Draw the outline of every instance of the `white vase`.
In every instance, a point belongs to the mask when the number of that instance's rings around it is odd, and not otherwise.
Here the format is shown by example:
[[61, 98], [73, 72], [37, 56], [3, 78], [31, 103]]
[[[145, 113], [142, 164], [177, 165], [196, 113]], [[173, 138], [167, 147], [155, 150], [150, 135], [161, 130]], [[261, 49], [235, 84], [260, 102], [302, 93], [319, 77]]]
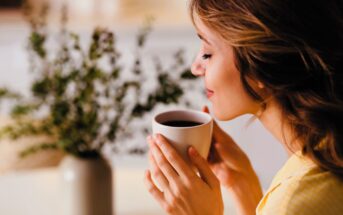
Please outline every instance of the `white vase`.
[[112, 172], [111, 168], [105, 160], [101, 158], [90, 158], [84, 159], [75, 157], [70, 155], [65, 157], [61, 163], [60, 168], [61, 204], [61, 215], [113, 215], [113, 197], [112, 186], [113, 188]]

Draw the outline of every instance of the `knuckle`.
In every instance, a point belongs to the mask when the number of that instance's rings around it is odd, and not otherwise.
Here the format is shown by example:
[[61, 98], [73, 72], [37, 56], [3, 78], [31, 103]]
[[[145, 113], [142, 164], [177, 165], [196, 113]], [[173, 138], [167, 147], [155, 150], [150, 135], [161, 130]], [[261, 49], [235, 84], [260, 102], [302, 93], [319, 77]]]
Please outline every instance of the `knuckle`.
[[161, 176], [161, 172], [157, 169], [154, 169], [153, 174], [154, 177], [157, 178]]
[[165, 159], [161, 159], [163, 160], [159, 161], [159, 164], [160, 168], [165, 169], [169, 166], [169, 164]]
[[189, 190], [189, 188], [192, 182], [191, 183], [191, 179], [190, 181], [188, 178], [184, 180], [184, 182], [183, 186], [185, 190]]
[[163, 159], [163, 158], [161, 154], [159, 153], [155, 153], [154, 156], [156, 162], [159, 163], [164, 160]]
[[183, 197], [185, 197], [186, 196], [188, 192], [186, 187], [184, 186], [179, 186], [175, 188], [175, 194], [176, 198]]
[[188, 191], [189, 189], [191, 193], [192, 192], [196, 190], [197, 190], [198, 184], [199, 183], [198, 180], [196, 180], [194, 181], [190, 183], [189, 182], [188, 189]]
[[178, 157], [176, 153], [177, 152], [171, 151], [166, 155], [166, 157], [168, 160], [172, 160], [172, 161], [177, 159]]
[[194, 181], [192, 180], [188, 180], [185, 182], [184, 189], [188, 191], [187, 192], [192, 189], [192, 186], [194, 186]]

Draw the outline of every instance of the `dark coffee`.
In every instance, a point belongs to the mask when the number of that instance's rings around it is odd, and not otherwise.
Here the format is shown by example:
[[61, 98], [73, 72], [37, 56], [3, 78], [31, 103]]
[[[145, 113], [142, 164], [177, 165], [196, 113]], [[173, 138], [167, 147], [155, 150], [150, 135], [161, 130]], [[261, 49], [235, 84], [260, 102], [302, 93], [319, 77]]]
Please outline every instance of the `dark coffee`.
[[167, 126], [176, 127], [190, 127], [197, 126], [203, 124], [203, 123], [196, 122], [192, 121], [174, 120], [170, 121], [167, 121], [160, 124], [162, 124]]

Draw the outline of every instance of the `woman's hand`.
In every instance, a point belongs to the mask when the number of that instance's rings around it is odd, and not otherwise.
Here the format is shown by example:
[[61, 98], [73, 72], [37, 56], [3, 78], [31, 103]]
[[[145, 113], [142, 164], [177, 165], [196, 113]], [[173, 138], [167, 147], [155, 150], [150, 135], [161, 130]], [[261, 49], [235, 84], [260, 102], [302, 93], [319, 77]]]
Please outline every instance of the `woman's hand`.
[[[258, 178], [247, 156], [237, 144], [233, 140], [227, 133], [225, 133], [214, 121], [212, 143], [210, 153], [208, 160], [211, 168], [220, 181], [222, 185], [229, 189], [233, 195], [238, 210], [238, 214], [255, 214], [255, 210], [262, 196], [262, 192]], [[209, 113], [208, 107], [204, 107], [203, 111]]]
[[[149, 152], [150, 170], [146, 171], [145, 180], [146, 185], [149, 191], [164, 209], [168, 214], [187, 215], [199, 215], [204, 214], [219, 215], [223, 215], [223, 204], [220, 187], [220, 183], [209, 167], [207, 161], [200, 156], [194, 148], [190, 147], [188, 153], [192, 162], [199, 172], [200, 177], [192, 170], [162, 135], [157, 135], [154, 139], [148, 136], [148, 140], [150, 148]], [[152, 175], [159, 186], [156, 185], [152, 179], [151, 175]]]

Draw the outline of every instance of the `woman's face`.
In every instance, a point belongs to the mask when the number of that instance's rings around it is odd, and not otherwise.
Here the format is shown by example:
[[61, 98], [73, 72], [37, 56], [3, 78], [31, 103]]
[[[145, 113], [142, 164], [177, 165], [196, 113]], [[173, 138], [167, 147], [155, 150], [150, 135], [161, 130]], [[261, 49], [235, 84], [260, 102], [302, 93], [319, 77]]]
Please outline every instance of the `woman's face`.
[[197, 56], [192, 66], [192, 73], [197, 76], [203, 76], [204, 78], [207, 96], [211, 103], [212, 103], [214, 114], [219, 120], [229, 120], [241, 115], [248, 113], [254, 114], [258, 111], [259, 107], [258, 103], [253, 100], [244, 89], [241, 81], [240, 74], [235, 65], [234, 58], [233, 48], [225, 42], [223, 38], [205, 25], [199, 18], [195, 16], [195, 23], [197, 32], [201, 40], [201, 47]]

